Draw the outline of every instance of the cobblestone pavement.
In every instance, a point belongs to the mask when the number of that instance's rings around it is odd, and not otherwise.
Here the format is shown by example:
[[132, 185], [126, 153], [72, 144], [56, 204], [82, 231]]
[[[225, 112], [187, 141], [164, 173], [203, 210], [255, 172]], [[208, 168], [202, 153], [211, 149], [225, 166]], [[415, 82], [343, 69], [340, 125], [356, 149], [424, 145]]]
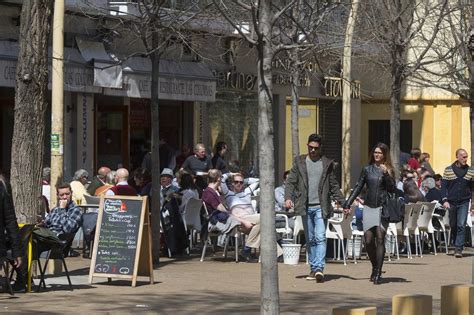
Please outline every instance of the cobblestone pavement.
[[[222, 314], [226, 313], [255, 314], [260, 311], [260, 263], [235, 263], [230, 259], [224, 260], [219, 253], [214, 256], [208, 256], [202, 264], [199, 260], [199, 253], [195, 252], [189, 257], [174, 259], [163, 258], [160, 265], [154, 272], [155, 284], [151, 285], [145, 281], [139, 281], [137, 287], [131, 289], [129, 281], [115, 280], [108, 284], [105, 279], [95, 278], [93, 284], [88, 284], [88, 276], [90, 260], [81, 258], [67, 258], [68, 266], [71, 272], [74, 290], [69, 292], [66, 278], [63, 274], [59, 276], [49, 276], [46, 280], [48, 288], [40, 293], [16, 294], [13, 298], [4, 293], [0, 294], [0, 312], [9, 313], [61, 314], [66, 313], [93, 314], [97, 313], [130, 314], [140, 313], [149, 314]], [[433, 296], [434, 315], [439, 313], [440, 286], [448, 284], [472, 283], [472, 269], [474, 249], [466, 249], [466, 257], [459, 259], [443, 254], [434, 255], [426, 253], [422, 258], [418, 257], [411, 259], [403, 258], [390, 262], [384, 262], [384, 283], [378, 287], [367, 280], [371, 270], [370, 263], [365, 257], [356, 264], [351, 262], [345, 267], [342, 262], [328, 259], [326, 270], [326, 283], [320, 284], [304, 279], [309, 269], [303, 261], [295, 266], [279, 263], [279, 275], [280, 305], [282, 314], [330, 314], [333, 307], [347, 305], [362, 306], [377, 305], [378, 314], [391, 314], [391, 297], [396, 294], [428, 294]]]

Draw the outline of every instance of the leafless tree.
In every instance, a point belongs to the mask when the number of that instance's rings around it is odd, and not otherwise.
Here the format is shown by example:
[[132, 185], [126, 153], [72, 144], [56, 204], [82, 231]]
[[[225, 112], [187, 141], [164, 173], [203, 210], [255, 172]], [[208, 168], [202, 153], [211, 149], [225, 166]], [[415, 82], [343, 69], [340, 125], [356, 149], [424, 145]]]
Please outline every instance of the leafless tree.
[[[282, 1], [262, 0], [258, 1], [242, 0], [233, 0], [227, 1], [213, 0], [214, 4], [225, 18], [240, 35], [255, 48], [257, 59], [258, 87], [258, 122], [259, 164], [260, 185], [261, 233], [262, 237], [261, 252], [262, 261], [261, 282], [261, 314], [279, 314], [278, 269], [276, 258], [276, 241], [274, 211], [274, 139], [272, 110], [273, 106], [272, 81], [272, 61], [280, 51], [314, 45], [305, 36], [309, 31], [302, 26], [306, 21], [301, 17], [313, 15], [317, 18], [317, 11], [311, 12], [315, 1]], [[298, 19], [293, 14], [293, 10], [299, 11]], [[292, 32], [293, 27], [299, 29]], [[296, 37], [291, 39], [291, 33]]]
[[438, 61], [429, 54], [442, 26], [448, 11], [448, 0], [419, 1], [405, 0], [369, 0], [361, 3], [361, 10], [363, 14], [360, 19], [359, 30], [367, 41], [366, 52], [371, 61], [389, 73], [391, 78], [390, 89], [390, 144], [392, 161], [398, 176], [400, 152], [400, 105], [402, 94], [402, 89], [407, 80], [418, 70], [423, 67]]
[[[321, 66], [319, 53], [325, 51], [325, 58], [330, 51], [337, 56], [335, 43], [338, 42], [340, 36], [333, 36], [336, 34], [326, 31], [331, 27], [336, 27], [330, 24], [335, 21], [332, 18], [336, 8], [341, 7], [341, 3], [328, 1], [317, 1], [297, 0], [283, 15], [284, 19], [276, 23], [282, 44], [291, 45], [294, 47], [277, 53], [274, 59], [276, 64], [290, 75], [291, 113], [291, 124], [292, 156], [296, 158], [300, 153], [299, 143], [298, 108], [301, 86], [309, 86], [311, 81], [315, 81], [313, 76], [316, 71], [315, 65]], [[318, 70], [324, 71], [324, 68], [318, 68]], [[327, 59], [324, 63], [328, 63]]]
[[[412, 82], [413, 85], [423, 87], [433, 87], [441, 89], [459, 96], [461, 100], [465, 100], [469, 102], [470, 108], [470, 123], [471, 149], [474, 148], [474, 82], [472, 65], [472, 57], [474, 49], [474, 38], [470, 24], [473, 10], [472, 4], [467, 4], [466, 1], [457, 0], [448, 3], [448, 13], [444, 22], [444, 26], [440, 31], [437, 39], [432, 47], [431, 53], [431, 57], [439, 61], [435, 64], [423, 65], [414, 75]], [[474, 163], [474, 156], [471, 155], [471, 164]]]
[[136, 55], [149, 57], [151, 61], [151, 105], [152, 139], [151, 151], [152, 161], [152, 184], [151, 217], [153, 252], [153, 259], [155, 263], [159, 261], [160, 245], [160, 198], [161, 188], [159, 172], [160, 168], [159, 151], [160, 132], [159, 119], [159, 112], [160, 104], [158, 87], [160, 68], [160, 60], [170, 47], [181, 45], [192, 48], [188, 40], [193, 31], [189, 28], [189, 23], [201, 13], [205, 11], [206, 5], [203, 6], [200, 0], [175, 1], [161, 0], [137, 0], [133, 5], [134, 10], [129, 10], [125, 12], [118, 10], [112, 11], [115, 17], [110, 16], [110, 9], [98, 7], [90, 0], [90, 6], [103, 13], [109, 15], [111, 29], [124, 29], [129, 31], [142, 43], [143, 51], [139, 48], [130, 55], [125, 57], [125, 59]]
[[16, 83], [14, 115], [14, 129], [12, 143], [12, 153], [11, 178], [15, 208], [19, 221], [26, 223], [36, 223], [36, 210], [40, 207], [42, 163], [44, 151], [45, 129], [45, 115], [47, 107], [48, 61], [48, 42], [53, 4], [54, 0], [24, 0], [22, 6], [20, 24], [19, 51], [16, 72]]

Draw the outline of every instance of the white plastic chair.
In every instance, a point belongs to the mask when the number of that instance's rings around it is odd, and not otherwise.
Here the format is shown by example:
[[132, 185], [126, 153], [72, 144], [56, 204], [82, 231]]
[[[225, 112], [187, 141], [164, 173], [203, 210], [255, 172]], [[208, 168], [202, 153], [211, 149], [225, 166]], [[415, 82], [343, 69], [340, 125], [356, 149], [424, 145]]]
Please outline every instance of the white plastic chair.
[[[353, 231], [352, 230], [352, 221], [355, 210], [355, 207], [351, 207], [351, 212], [347, 215], [343, 215], [342, 217], [332, 218], [328, 219], [328, 222], [326, 230], [326, 238], [331, 239], [338, 240], [339, 245], [342, 249], [342, 253], [344, 265], [347, 265], [346, 260], [347, 255], [344, 244], [344, 239], [351, 239]], [[336, 254], [334, 254], [335, 259]], [[339, 257], [339, 250], [338, 255]]]
[[[437, 255], [435, 243], [434, 228], [432, 224], [432, 220], [436, 203], [437, 202], [419, 202], [416, 204], [421, 204], [422, 206], [420, 214], [417, 221], [417, 228], [414, 233], [419, 235], [418, 236], [420, 239], [420, 233], [431, 233], [434, 251], [434, 254]], [[420, 257], [423, 257], [424, 237], [421, 237]]]
[[411, 203], [405, 205], [405, 214], [403, 227], [403, 231], [401, 231], [401, 223], [397, 223], [397, 233], [399, 232], [406, 237], [408, 258], [413, 259], [412, 252], [410, 242], [410, 236], [414, 234], [415, 240], [415, 251], [418, 256], [418, 247], [419, 235], [415, 235], [415, 231], [417, 227], [417, 222], [422, 206], [421, 204], [415, 204]]
[[190, 231], [189, 236], [190, 244], [189, 249], [192, 249], [194, 239], [194, 235], [196, 231], [201, 231], [201, 220], [200, 216], [201, 210], [203, 203], [201, 199], [190, 198], [186, 204], [182, 216], [186, 232]]
[[450, 244], [451, 238], [451, 229], [449, 215], [449, 209], [447, 209], [445, 214], [442, 219], [442, 223], [444, 226], [447, 236], [447, 248]]
[[304, 227], [302, 219], [302, 216], [296, 216], [295, 219], [293, 233], [293, 238], [295, 245], [296, 243], [301, 244], [300, 239], [299, 240], [300, 235], [304, 234]]
[[[389, 223], [387, 230], [386, 238], [388, 238], [390, 243], [390, 245], [393, 240], [395, 244], [395, 252], [397, 256], [397, 260], [399, 260], [399, 254], [398, 239], [397, 224], [395, 223]], [[391, 247], [388, 251], [387, 249], [388, 256], [388, 260], [391, 261]]]
[[284, 218], [285, 222], [285, 227], [277, 228], [276, 229], [276, 233], [278, 233], [286, 235], [287, 240], [288, 239], [292, 237], [293, 232], [289, 225], [289, 219], [287, 215], [278, 213], [277, 212], [276, 217], [280, 217]]
[[[225, 243], [223, 257], [227, 258], [227, 251], [229, 238], [232, 234], [233, 235], [235, 239], [235, 262], [237, 263], [239, 260], [239, 239], [242, 235], [240, 231], [239, 230], [239, 226], [237, 226], [228, 233]], [[214, 237], [218, 237], [221, 233], [217, 232], [213, 232], [209, 231], [208, 234], [207, 238], [204, 240], [204, 244], [201, 256], [200, 262], [203, 262], [205, 257], [206, 251], [209, 244], [213, 248], [211, 238]], [[209, 215], [206, 205], [203, 201], [202, 204], [204, 207], [205, 212]], [[215, 253], [215, 249], [213, 247], [214, 251]]]

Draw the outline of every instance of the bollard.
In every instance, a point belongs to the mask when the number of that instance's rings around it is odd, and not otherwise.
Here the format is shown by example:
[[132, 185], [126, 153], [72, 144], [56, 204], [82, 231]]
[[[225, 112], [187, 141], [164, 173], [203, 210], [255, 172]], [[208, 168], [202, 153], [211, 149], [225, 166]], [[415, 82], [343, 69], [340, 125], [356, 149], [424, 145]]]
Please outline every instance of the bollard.
[[395, 295], [392, 300], [392, 315], [432, 315], [432, 296], [428, 295], [418, 295]]
[[447, 285], [441, 287], [441, 315], [474, 314], [474, 285], [460, 284], [456, 284], [454, 285]]
[[347, 307], [342, 307], [334, 308], [332, 311], [332, 315], [376, 315], [377, 311], [376, 307], [366, 307], [354, 308], [350, 306], [345, 306]]

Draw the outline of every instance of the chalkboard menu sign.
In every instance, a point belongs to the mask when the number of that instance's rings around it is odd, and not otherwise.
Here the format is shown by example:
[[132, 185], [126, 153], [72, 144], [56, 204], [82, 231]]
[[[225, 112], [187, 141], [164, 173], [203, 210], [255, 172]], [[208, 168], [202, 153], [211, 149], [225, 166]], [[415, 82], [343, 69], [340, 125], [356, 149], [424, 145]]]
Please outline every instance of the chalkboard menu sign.
[[112, 196], [106, 196], [101, 199], [94, 243], [93, 253], [90, 270], [89, 282], [92, 283], [92, 277], [100, 277], [130, 279], [132, 280], [132, 286], [135, 286], [137, 275], [144, 275], [149, 276], [153, 284], [151, 253], [151, 235], [146, 197]]

